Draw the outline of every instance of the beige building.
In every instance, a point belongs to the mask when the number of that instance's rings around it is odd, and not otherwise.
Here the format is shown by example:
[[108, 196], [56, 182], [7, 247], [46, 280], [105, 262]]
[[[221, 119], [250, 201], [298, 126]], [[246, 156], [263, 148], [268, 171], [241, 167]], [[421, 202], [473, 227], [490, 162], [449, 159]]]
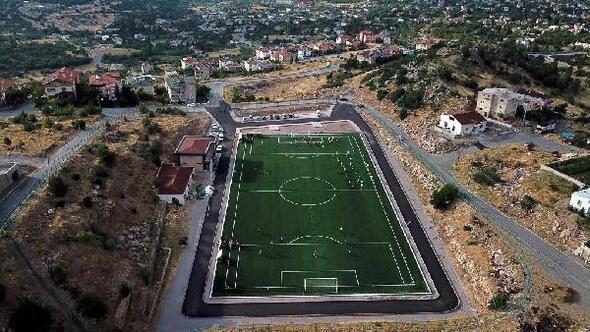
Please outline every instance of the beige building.
[[171, 77], [165, 80], [165, 86], [167, 90], [169, 98], [172, 103], [194, 103], [196, 100], [196, 92], [195, 81], [194, 77]]
[[488, 88], [479, 92], [478, 95], [476, 111], [486, 117], [503, 117], [514, 116], [520, 105], [525, 112], [540, 109], [544, 103], [542, 99], [514, 92], [504, 88]]
[[180, 142], [175, 152], [177, 159], [177, 166], [183, 166], [194, 167], [195, 172], [207, 171], [211, 170], [211, 166], [214, 154], [215, 154], [215, 143], [212, 137], [202, 137], [185, 135]]

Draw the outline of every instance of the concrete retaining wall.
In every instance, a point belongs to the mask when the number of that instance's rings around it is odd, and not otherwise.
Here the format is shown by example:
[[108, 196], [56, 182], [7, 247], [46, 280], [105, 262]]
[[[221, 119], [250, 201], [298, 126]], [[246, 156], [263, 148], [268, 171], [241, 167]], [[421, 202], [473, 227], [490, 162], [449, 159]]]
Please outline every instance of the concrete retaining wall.
[[576, 185], [581, 188], [585, 187], [584, 183], [572, 177], [562, 173], [546, 165], [542, 165], [540, 169], [545, 170], [554, 174], [555, 175], [560, 177]]

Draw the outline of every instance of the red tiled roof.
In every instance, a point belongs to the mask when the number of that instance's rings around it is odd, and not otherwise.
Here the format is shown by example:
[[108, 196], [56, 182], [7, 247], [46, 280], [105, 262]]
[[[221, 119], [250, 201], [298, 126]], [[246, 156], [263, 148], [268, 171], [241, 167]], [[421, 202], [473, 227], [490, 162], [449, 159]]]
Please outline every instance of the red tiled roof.
[[196, 155], [203, 155], [207, 154], [208, 149], [213, 142], [212, 138], [208, 137], [188, 136], [188, 135], [183, 137], [176, 150], [175, 154]]
[[57, 71], [48, 75], [44, 80], [43, 85], [47, 85], [56, 81], [65, 83], [70, 84], [75, 84], [79, 82], [79, 74], [74, 70], [67, 68], [63, 67]]
[[9, 88], [14, 88], [14, 82], [11, 80], [4, 79], [0, 79], [0, 90], [11, 89]]
[[463, 125], [468, 124], [475, 124], [484, 122], [487, 120], [479, 113], [474, 111], [470, 111], [470, 112], [459, 113], [455, 114], [451, 114], [459, 123]]
[[120, 77], [118, 73], [105, 73], [103, 74], [99, 74], [90, 76], [89, 79], [89, 85], [97, 87], [104, 86], [116, 85], [120, 84]]
[[198, 61], [195, 58], [191, 57], [184, 57], [182, 60], [185, 64], [189, 65], [193, 65]]
[[188, 185], [193, 171], [193, 167], [179, 166], [174, 166], [174, 164], [168, 163], [162, 163], [158, 172], [156, 182], [158, 186], [158, 193], [166, 195], [176, 195], [184, 193]]

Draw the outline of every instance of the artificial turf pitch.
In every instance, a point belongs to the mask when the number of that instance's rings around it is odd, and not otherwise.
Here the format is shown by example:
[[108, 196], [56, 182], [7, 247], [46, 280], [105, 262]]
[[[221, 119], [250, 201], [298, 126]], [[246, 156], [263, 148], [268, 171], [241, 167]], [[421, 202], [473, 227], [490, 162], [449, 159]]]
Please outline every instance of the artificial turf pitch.
[[357, 133], [326, 136], [243, 136], [239, 142], [221, 240], [220, 252], [217, 256], [212, 296], [246, 296], [356, 294], [426, 294], [430, 292], [420, 268], [401, 227], [361, 138]]

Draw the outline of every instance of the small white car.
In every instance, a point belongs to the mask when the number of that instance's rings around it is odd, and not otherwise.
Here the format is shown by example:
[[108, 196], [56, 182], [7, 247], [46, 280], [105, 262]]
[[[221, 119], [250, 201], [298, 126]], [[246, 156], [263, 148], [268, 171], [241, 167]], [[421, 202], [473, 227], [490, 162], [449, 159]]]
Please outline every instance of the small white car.
[[196, 107], [196, 103], [190, 103], [186, 105], [188, 106], [186, 107]]
[[217, 137], [219, 141], [223, 141], [224, 139], [224, 135], [223, 133], [219, 133]]
[[223, 147], [222, 145], [218, 145], [215, 150], [217, 153], [221, 153], [223, 151]]

